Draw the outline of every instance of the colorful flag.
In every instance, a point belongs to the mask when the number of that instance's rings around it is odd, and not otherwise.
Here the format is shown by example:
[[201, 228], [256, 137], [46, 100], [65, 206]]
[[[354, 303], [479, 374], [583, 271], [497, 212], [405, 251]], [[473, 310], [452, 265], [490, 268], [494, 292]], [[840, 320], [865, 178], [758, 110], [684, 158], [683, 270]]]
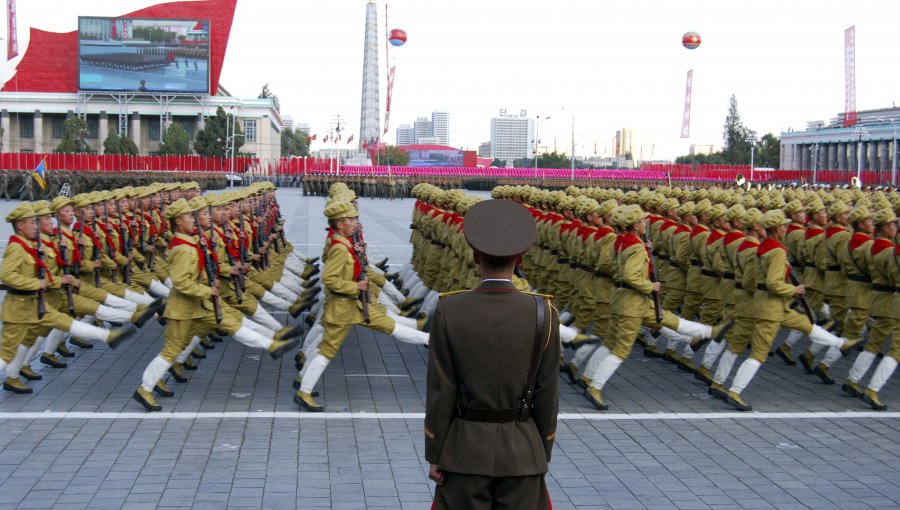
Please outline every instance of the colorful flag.
[[361, 147], [362, 147], [363, 150], [367, 149], [368, 145], [368, 140], [364, 140]]
[[314, 135], [308, 136], [306, 138], [307, 142], [315, 141], [317, 137], [317, 134], [312, 134]]
[[349, 138], [347, 140], [347, 145], [348, 145], [352, 142], [354, 138], [354, 134], [351, 134]]
[[42, 159], [38, 166], [34, 170], [32, 175], [34, 179], [43, 191], [46, 187], [46, 172], [47, 170], [45, 160]]
[[16, 12], [16, 7], [15, 0], [7, 0], [8, 38], [7, 57], [9, 61], [18, 55], [17, 29]]
[[323, 143], [327, 143], [329, 139], [329, 135], [327, 133], [323, 139]]

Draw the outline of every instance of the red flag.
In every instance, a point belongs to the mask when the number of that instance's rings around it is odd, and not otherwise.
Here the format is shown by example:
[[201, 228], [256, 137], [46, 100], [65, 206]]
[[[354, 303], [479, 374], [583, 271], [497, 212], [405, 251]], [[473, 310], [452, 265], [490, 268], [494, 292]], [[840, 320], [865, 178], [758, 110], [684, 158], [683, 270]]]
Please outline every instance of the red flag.
[[314, 135], [308, 136], [306, 138], [307, 142], [315, 141], [317, 137], [317, 134], [312, 134]]
[[17, 29], [15, 0], [7, 0], [8, 36], [7, 58], [10, 60], [18, 55]]
[[362, 144], [362, 148], [363, 150], [367, 149], [368, 145], [368, 140], [364, 140]]

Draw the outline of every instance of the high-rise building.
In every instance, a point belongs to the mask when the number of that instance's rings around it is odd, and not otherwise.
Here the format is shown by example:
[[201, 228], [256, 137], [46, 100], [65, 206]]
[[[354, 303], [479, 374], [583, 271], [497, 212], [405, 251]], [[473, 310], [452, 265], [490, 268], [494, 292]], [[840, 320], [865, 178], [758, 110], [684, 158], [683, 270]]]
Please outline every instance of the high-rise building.
[[437, 110], [432, 113], [432, 135], [437, 138], [438, 144], [448, 146], [450, 145], [449, 140], [449, 113]]
[[492, 145], [490, 141], [480, 143], [477, 154], [479, 158], [480, 157], [487, 158], [492, 157], [491, 149]]
[[491, 119], [491, 154], [493, 158], [510, 161], [515, 159], [532, 157], [533, 119], [525, 117], [511, 116], [499, 116]]
[[377, 22], [377, 5], [374, 0], [369, 0], [366, 9], [366, 16], [364, 46], [364, 63], [362, 89], [359, 147], [366, 141], [380, 138], [381, 133], [380, 122], [378, 50], [381, 43], [378, 33]]
[[634, 135], [632, 130], [627, 128], [623, 128], [620, 130], [616, 131], [615, 140], [615, 150], [614, 155], [617, 157], [623, 157], [630, 153], [634, 157], [633, 148], [633, 141]]
[[421, 143], [420, 139], [433, 136], [433, 124], [428, 118], [424, 117], [420, 117], [414, 122], [413, 126], [415, 137], [415, 143]]
[[282, 118], [285, 128], [285, 129], [289, 129], [292, 130], [294, 126], [294, 121], [291, 115], [283, 115]]
[[396, 146], [412, 145], [416, 143], [415, 130], [414, 128], [407, 124], [404, 124], [399, 126], [396, 130]]

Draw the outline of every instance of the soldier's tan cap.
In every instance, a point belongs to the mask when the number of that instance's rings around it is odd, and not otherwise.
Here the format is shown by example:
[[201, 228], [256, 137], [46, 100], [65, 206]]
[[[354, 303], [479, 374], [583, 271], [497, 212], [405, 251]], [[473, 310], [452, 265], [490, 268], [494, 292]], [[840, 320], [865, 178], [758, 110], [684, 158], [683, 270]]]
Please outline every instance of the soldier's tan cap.
[[166, 209], [165, 213], [165, 217], [170, 220], [177, 218], [179, 216], [192, 213], [193, 211], [188, 202], [188, 201], [183, 198], [179, 198], [179, 199], [169, 205]]
[[783, 225], [789, 224], [790, 220], [785, 218], [784, 212], [780, 209], [773, 209], [763, 214], [759, 224], [764, 228], [767, 229]]
[[735, 204], [729, 207], [724, 216], [726, 220], [730, 222], [737, 218], [741, 218], [746, 212], [746, 209], [740, 204]]
[[877, 211], [872, 215], [873, 223], [877, 226], [888, 223], [893, 222], [897, 220], [896, 216], [891, 208], [884, 208]]
[[642, 210], [640, 206], [636, 204], [632, 204], [624, 208], [619, 218], [619, 225], [622, 227], [627, 227], [635, 224], [645, 218], [649, 217], [649, 213]]
[[49, 205], [51, 209], [54, 213], [62, 209], [67, 205], [73, 205], [73, 200], [63, 195], [58, 196], [53, 198]]
[[805, 209], [808, 214], [814, 214], [826, 208], [822, 200], [816, 195], [811, 201], [806, 204]]
[[694, 213], [695, 203], [691, 201], [687, 201], [679, 206], [676, 212], [679, 216], [683, 216], [688, 215]]
[[753, 207], [746, 211], [742, 218], [742, 222], [746, 228], [752, 225], [761, 221], [763, 214], [759, 209]]
[[529, 212], [522, 206], [512, 201], [495, 199], [482, 201], [469, 209], [464, 216], [463, 231], [468, 243], [474, 250], [489, 256], [498, 257], [512, 257], [520, 255], [527, 251], [534, 243], [536, 235], [536, 228], [534, 220]]
[[36, 215], [34, 209], [30, 203], [25, 202], [19, 205], [11, 211], [5, 218], [7, 222], [12, 223], [18, 220], [37, 216]]
[[844, 201], [839, 199], [832, 203], [828, 210], [828, 216], [833, 218], [849, 211], [849, 207], [847, 205]]
[[206, 200], [201, 194], [190, 199], [188, 203], [192, 211], [199, 211], [204, 208], [205, 208], [209, 205]]
[[81, 194], [77, 194], [72, 198], [72, 202], [75, 208], [80, 208], [85, 207], [90, 205], [93, 203], [89, 195], [90, 194], [82, 193]]
[[52, 211], [50, 207], [50, 202], [43, 200], [32, 202], [32, 207], [34, 211], [36, 216], [43, 216], [52, 214]]
[[693, 214], [698, 216], [707, 213], [713, 207], [709, 199], [704, 198], [695, 204]]
[[871, 217], [872, 215], [869, 209], [866, 205], [857, 205], [851, 210], [849, 215], [848, 220], [851, 225], [855, 225], [859, 222]]
[[341, 218], [354, 218], [358, 216], [358, 213], [351, 202], [338, 200], [331, 203], [325, 207], [324, 214], [329, 220], [333, 220]]
[[609, 199], [601, 203], [599, 208], [597, 212], [598, 216], [603, 217], [609, 216], [612, 212], [618, 205], [617, 201], [613, 199]]
[[723, 204], [720, 203], [713, 206], [709, 211], [709, 220], [713, 221], [722, 217], [727, 213], [727, 207]]
[[800, 212], [805, 210], [802, 204], [799, 200], [792, 200], [784, 206], [783, 210], [786, 216], [789, 216], [795, 213]]

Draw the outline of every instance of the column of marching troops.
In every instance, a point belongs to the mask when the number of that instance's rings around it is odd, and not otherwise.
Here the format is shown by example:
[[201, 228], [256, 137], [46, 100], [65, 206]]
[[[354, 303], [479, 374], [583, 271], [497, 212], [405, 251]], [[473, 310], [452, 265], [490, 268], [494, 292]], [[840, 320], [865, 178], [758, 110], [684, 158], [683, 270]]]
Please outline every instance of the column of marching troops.
[[[516, 287], [551, 294], [565, 324], [560, 339], [574, 354], [561, 361], [561, 370], [596, 409], [606, 410], [603, 387], [639, 342], [645, 356], [664, 359], [708, 385], [709, 394], [744, 412], [753, 408], [740, 396], [768, 357], [776, 355], [788, 365], [799, 364], [826, 384], [835, 384], [830, 367], [843, 357], [856, 354], [842, 389], [877, 410], [887, 409], [879, 394], [900, 360], [900, 342], [896, 338], [900, 280], [900, 247], [896, 243], [900, 195], [896, 191], [799, 187], [788, 189], [690, 189], [663, 187], [630, 191], [608, 188], [569, 188], [553, 191], [525, 185], [495, 187], [491, 196], [518, 202], [529, 210], [537, 223], [537, 243], [526, 255]], [[479, 280], [461, 229], [464, 213], [481, 198], [421, 183], [412, 189], [416, 201], [412, 224], [413, 257], [410, 266], [399, 272], [413, 298], [423, 298], [422, 311], [432, 310], [439, 293], [475, 287]], [[773, 344], [780, 329], [789, 330], [785, 340], [773, 351]], [[736, 367], [737, 358], [747, 350], [749, 356]], [[803, 338], [810, 340], [805, 350], [800, 349]]]
[[[83, 193], [127, 187], [137, 187], [160, 183], [169, 183], [190, 181], [197, 182], [203, 190], [224, 189], [228, 183], [224, 172], [143, 171], [139, 170], [115, 171], [73, 171], [53, 169], [45, 173], [46, 185], [42, 190], [34, 181], [31, 171], [21, 170], [0, 170], [0, 197], [6, 200], [15, 199], [32, 201], [40, 199], [51, 200], [62, 192], [64, 186], [68, 184], [68, 196]], [[243, 176], [248, 179], [253, 176]]]
[[[412, 260], [395, 274], [386, 272], [387, 260], [369, 264], [355, 190], [343, 182], [329, 182], [324, 214], [329, 222], [321, 259], [301, 257], [283, 237], [283, 223], [272, 184], [260, 183], [239, 191], [201, 195], [197, 184], [158, 183], [21, 204], [7, 216], [15, 231], [7, 247], [0, 276], [6, 289], [0, 369], [6, 371], [5, 390], [30, 393], [25, 381], [42, 377], [28, 366], [41, 349], [41, 363], [63, 369], [70, 344], [84, 349], [99, 341], [114, 347], [154, 317], [165, 326], [161, 351], [147, 366], [133, 398], [148, 410], [160, 410], [156, 397], [172, 396], [164, 376], [183, 383], [207, 350], [227, 336], [278, 357], [297, 344], [302, 328], [280, 323], [267, 310], [284, 310], [294, 318], [305, 312], [310, 327], [296, 356], [295, 403], [306, 411], [322, 411], [315, 387], [354, 324], [369, 327], [414, 345], [427, 345], [430, 316], [442, 294], [477, 287], [480, 279], [461, 227], [464, 214], [481, 198], [423, 182], [409, 190], [416, 199], [411, 226]], [[896, 329], [900, 281], [896, 217], [900, 196], [894, 191], [846, 189], [650, 189], [576, 188], [553, 191], [531, 186], [498, 186], [491, 196], [520, 202], [536, 218], [538, 238], [513, 282], [518, 289], [552, 294], [563, 319], [559, 338], [573, 353], [560, 369], [596, 409], [607, 409], [602, 389], [638, 342], [646, 355], [670, 361], [709, 385], [709, 393], [740, 410], [752, 409], [740, 395], [772, 352], [793, 366], [801, 339], [809, 338], [809, 347], [796, 358], [807, 372], [832, 385], [831, 365], [860, 348], [842, 388], [877, 410], [886, 408], [878, 393], [897, 365], [900, 343], [889, 340]], [[782, 327], [791, 331], [773, 352], [775, 337]], [[727, 386], [739, 355], [750, 350]]]

